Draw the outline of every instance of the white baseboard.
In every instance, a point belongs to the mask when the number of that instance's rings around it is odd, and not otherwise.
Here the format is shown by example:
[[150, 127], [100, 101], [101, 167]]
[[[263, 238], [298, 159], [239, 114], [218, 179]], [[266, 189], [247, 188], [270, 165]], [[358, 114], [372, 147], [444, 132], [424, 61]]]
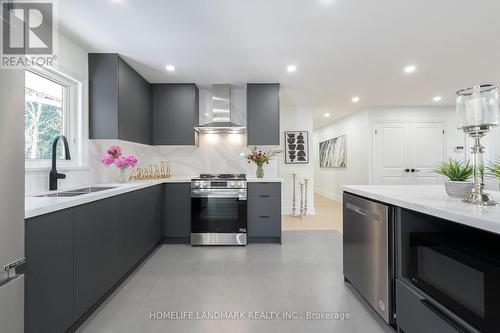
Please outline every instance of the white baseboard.
[[329, 192], [323, 190], [318, 188], [315, 188], [314, 191], [319, 194], [333, 200], [338, 201], [340, 202], [341, 200], [336, 194]]

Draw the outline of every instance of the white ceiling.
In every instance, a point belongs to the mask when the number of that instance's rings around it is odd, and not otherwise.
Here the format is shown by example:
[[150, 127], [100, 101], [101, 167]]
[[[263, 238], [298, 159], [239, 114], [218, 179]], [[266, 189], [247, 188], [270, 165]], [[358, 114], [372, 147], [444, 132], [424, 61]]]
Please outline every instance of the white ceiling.
[[[431, 98], [436, 95], [444, 96], [441, 104], [454, 105], [454, 92], [460, 88], [480, 83], [499, 82], [500, 73], [500, 0], [330, 0], [168, 0], [59, 0], [60, 29], [92, 52], [116, 52], [122, 55], [150, 82], [194, 82], [200, 85], [215, 83], [281, 82], [283, 94], [282, 103], [312, 109], [315, 114], [315, 127], [319, 127], [337, 118], [362, 108], [376, 106], [412, 106], [435, 105]], [[403, 74], [402, 68], [411, 62], [418, 66], [417, 72], [410, 76]], [[288, 64], [295, 64], [298, 70], [292, 75], [285, 70]], [[165, 64], [173, 64], [177, 69], [172, 73], [165, 71]], [[358, 104], [352, 104], [351, 99], [355, 94], [362, 99]], [[327, 119], [322, 115], [331, 112], [331, 117]]]

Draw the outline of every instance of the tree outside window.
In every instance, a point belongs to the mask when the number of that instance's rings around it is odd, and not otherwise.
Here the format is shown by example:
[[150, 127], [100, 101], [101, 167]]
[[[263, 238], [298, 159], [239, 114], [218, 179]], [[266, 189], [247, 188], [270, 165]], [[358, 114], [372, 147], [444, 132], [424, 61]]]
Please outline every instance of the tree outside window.
[[[25, 73], [25, 159], [50, 159], [52, 155], [52, 141], [58, 135], [65, 134], [65, 111], [67, 103], [65, 99], [67, 88], [65, 85], [58, 83], [43, 76], [27, 70]], [[58, 147], [57, 158], [64, 158], [64, 153], [62, 147]]]

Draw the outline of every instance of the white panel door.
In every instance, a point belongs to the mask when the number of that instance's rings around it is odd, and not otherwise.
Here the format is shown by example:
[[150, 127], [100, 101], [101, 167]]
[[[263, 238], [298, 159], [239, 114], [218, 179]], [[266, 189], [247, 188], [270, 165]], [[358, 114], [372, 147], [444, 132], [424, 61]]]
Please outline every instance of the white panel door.
[[375, 128], [374, 166], [374, 184], [408, 184], [409, 180], [409, 172], [404, 171], [410, 168], [410, 127], [409, 123], [376, 123]]
[[439, 184], [444, 181], [441, 176], [432, 172], [436, 167], [443, 162], [445, 155], [445, 145], [443, 127], [443, 123], [437, 122], [419, 122], [415, 123], [405, 122], [392, 122], [388, 123], [375, 123], [374, 146], [374, 183], [390, 185], [393, 184], [406, 184], [410, 185], [425, 184]]
[[410, 137], [411, 153], [410, 165], [411, 171], [411, 183], [420, 185], [429, 184], [439, 184], [443, 183], [443, 177], [433, 172], [434, 169], [444, 161], [444, 135], [442, 123], [413, 123], [411, 126], [411, 133]]

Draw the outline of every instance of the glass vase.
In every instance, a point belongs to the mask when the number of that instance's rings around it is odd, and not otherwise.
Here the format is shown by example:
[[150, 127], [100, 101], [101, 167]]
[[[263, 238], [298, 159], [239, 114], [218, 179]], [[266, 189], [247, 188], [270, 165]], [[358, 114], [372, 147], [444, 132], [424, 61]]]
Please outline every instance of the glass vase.
[[118, 169], [118, 172], [116, 177], [116, 181], [119, 183], [124, 183], [128, 182], [129, 178], [129, 176], [126, 168], [122, 169]]
[[257, 165], [256, 176], [258, 178], [263, 178], [264, 176], [264, 170], [262, 165]]

